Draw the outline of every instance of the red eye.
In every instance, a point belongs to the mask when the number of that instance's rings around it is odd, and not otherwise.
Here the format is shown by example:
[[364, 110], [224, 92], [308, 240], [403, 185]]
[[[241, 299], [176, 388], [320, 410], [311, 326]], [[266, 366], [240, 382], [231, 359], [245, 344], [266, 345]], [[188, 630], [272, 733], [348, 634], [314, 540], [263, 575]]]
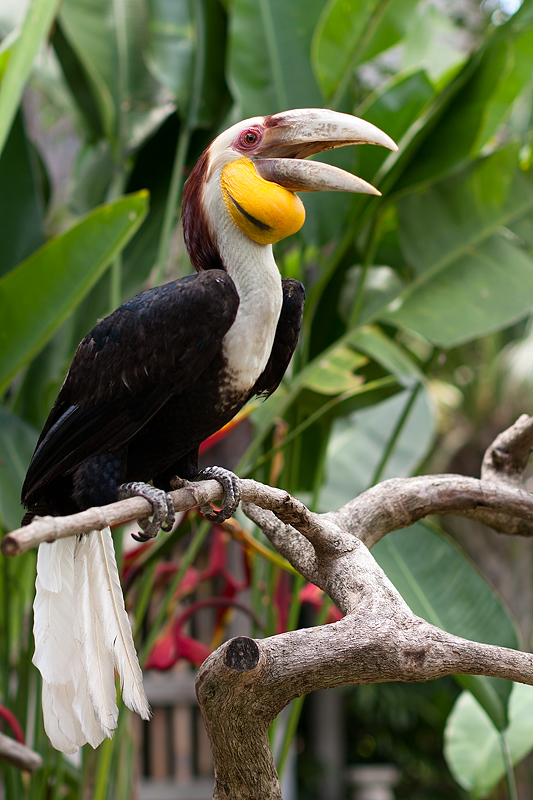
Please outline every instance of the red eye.
[[238, 136], [233, 146], [237, 149], [243, 151], [249, 151], [255, 148], [259, 144], [263, 137], [263, 131], [259, 128], [249, 128], [241, 132]]

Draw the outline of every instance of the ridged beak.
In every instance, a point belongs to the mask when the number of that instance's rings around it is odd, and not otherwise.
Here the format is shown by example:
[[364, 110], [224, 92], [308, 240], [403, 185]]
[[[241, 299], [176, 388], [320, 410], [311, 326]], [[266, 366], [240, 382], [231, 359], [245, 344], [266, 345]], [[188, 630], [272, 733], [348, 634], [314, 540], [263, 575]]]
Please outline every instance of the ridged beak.
[[353, 192], [377, 195], [381, 194], [375, 187], [358, 177], [336, 167], [315, 161], [301, 160], [311, 155], [331, 149], [356, 144], [371, 144], [383, 146], [393, 151], [398, 149], [393, 140], [374, 125], [354, 116], [325, 109], [295, 109], [266, 117], [264, 121], [265, 133], [260, 144], [251, 156], [258, 174], [265, 180], [276, 183], [292, 191], [334, 191]]

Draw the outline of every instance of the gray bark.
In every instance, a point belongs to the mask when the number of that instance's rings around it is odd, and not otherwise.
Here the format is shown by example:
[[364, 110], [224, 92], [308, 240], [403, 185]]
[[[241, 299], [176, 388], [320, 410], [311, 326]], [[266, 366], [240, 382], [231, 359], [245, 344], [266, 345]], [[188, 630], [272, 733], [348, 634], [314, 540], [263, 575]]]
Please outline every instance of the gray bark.
[[[334, 513], [315, 514], [286, 492], [248, 480], [242, 481], [244, 511], [263, 531], [273, 545], [305, 578], [324, 590], [344, 614], [342, 621], [309, 629], [302, 629], [259, 640], [239, 636], [222, 645], [202, 664], [197, 677], [197, 693], [211, 743], [215, 767], [215, 800], [272, 800], [282, 798], [268, 739], [268, 727], [280, 711], [295, 697], [317, 690], [344, 685], [392, 681], [425, 681], [451, 674], [488, 675], [533, 685], [533, 654], [469, 641], [446, 633], [414, 615], [367, 549], [388, 533], [408, 526], [429, 515], [451, 514], [472, 517], [508, 534], [533, 535], [533, 495], [521, 488], [522, 477], [533, 442], [533, 418], [523, 416], [507, 431], [500, 435], [486, 453], [481, 480], [457, 475], [441, 475], [389, 480], [373, 487]], [[13, 555], [39, 543], [147, 515], [151, 507], [140, 497], [64, 518], [44, 518], [6, 537], [1, 547], [6, 555]], [[220, 500], [220, 487], [214, 480], [183, 486], [172, 494], [177, 511]]]

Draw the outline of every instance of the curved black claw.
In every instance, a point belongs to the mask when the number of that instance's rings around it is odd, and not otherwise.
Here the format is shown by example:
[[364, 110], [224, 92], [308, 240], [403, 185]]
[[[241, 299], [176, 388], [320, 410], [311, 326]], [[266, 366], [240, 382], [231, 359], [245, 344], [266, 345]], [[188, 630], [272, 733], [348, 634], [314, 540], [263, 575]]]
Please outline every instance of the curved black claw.
[[173, 528], [175, 517], [175, 512], [171, 496], [164, 491], [144, 482], [130, 482], [118, 487], [118, 496], [120, 500], [135, 496], [142, 496], [152, 504], [153, 512], [151, 519], [147, 517], [137, 520], [144, 533], [132, 534], [132, 538], [140, 542], [146, 542], [157, 535], [160, 529], [168, 532]]
[[202, 470], [195, 476], [193, 480], [208, 480], [213, 479], [218, 481], [221, 485], [224, 491], [224, 505], [221, 511], [214, 511], [210, 505], [205, 505], [200, 507], [201, 512], [205, 518], [212, 522], [219, 523], [223, 522], [234, 514], [240, 502], [242, 493], [241, 486], [241, 480], [232, 472], [224, 468], [216, 466], [212, 466]]

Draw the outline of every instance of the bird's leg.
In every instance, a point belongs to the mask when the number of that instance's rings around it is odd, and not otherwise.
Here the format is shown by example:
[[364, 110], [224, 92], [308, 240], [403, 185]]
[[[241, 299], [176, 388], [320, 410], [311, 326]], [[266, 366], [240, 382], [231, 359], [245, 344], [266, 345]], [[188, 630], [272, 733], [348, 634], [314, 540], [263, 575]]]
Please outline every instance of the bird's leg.
[[234, 514], [241, 500], [241, 481], [234, 473], [224, 468], [216, 466], [213, 466], [202, 469], [194, 478], [194, 480], [207, 480], [214, 479], [220, 483], [224, 491], [224, 504], [221, 511], [214, 511], [210, 505], [205, 505], [200, 507], [201, 512], [205, 518], [212, 522], [219, 523], [223, 522]]
[[160, 529], [168, 532], [173, 528], [175, 517], [175, 512], [171, 496], [164, 491], [144, 482], [131, 482], [120, 485], [118, 489], [118, 496], [120, 500], [135, 496], [140, 496], [146, 499], [152, 504], [153, 510], [152, 516], [136, 520], [144, 533], [132, 534], [132, 538], [140, 542], [146, 542], [157, 535]]

